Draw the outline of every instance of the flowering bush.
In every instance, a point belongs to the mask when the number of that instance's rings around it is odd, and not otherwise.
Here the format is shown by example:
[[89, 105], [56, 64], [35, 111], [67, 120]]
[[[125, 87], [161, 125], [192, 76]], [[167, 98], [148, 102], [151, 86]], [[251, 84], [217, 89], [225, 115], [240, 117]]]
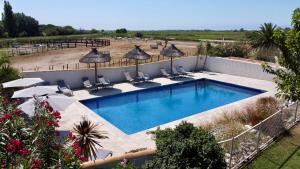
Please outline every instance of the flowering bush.
[[45, 168], [79, 168], [81, 162], [86, 160], [77, 142], [75, 141], [76, 137], [71, 133], [65, 138], [59, 136], [59, 132], [55, 130], [59, 126], [58, 122], [61, 117], [59, 112], [53, 110], [47, 101], [36, 101], [36, 110], [35, 115], [32, 119], [28, 119], [21, 111], [17, 109], [18, 101], [12, 102], [0, 97], [0, 168], [28, 168], [32, 169]]

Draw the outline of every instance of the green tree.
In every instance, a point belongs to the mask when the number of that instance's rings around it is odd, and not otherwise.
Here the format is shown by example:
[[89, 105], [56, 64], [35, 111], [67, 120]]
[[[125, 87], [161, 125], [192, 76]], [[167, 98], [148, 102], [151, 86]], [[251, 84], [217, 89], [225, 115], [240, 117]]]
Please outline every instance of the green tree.
[[15, 69], [10, 66], [10, 63], [9, 58], [6, 53], [5, 51], [0, 51], [0, 83], [2, 83], [19, 78], [19, 72]]
[[195, 127], [190, 123], [183, 122], [174, 129], [157, 130], [154, 133], [156, 137], [156, 144], [157, 150], [154, 159], [150, 161], [146, 164], [145, 168], [150, 169], [166, 169], [164, 168], [173, 169], [200, 169], [204, 168], [223, 169], [227, 168], [225, 163], [223, 150], [220, 148], [213, 135], [201, 128]]
[[273, 23], [265, 23], [260, 27], [260, 31], [254, 33], [251, 38], [251, 43], [254, 48], [260, 48], [267, 49], [271, 49], [276, 47], [275, 39], [274, 38], [274, 34], [277, 27], [278, 26], [271, 24]]
[[139, 32], [136, 32], [135, 35], [135, 37], [142, 38], [143, 38], [143, 33]]
[[116, 32], [118, 34], [126, 34], [128, 32], [127, 29], [123, 28], [119, 29], [117, 29]]
[[36, 36], [40, 34], [39, 27], [39, 22], [33, 18], [29, 16], [27, 16], [23, 13], [15, 13], [16, 25], [16, 31], [18, 36]]
[[275, 31], [274, 36], [275, 43], [278, 47], [281, 50], [282, 54], [279, 58], [279, 63], [284, 69], [280, 68], [276, 70], [269, 66], [264, 64], [264, 69], [268, 72], [276, 75], [275, 81], [278, 86], [278, 95], [281, 96], [290, 101], [300, 100], [300, 42], [300, 7], [294, 10], [292, 18], [292, 28], [288, 32], [283, 29], [279, 28]]
[[2, 19], [5, 30], [7, 31], [9, 36], [11, 37], [15, 37], [16, 35], [16, 20], [13, 13], [12, 8], [9, 2], [8, 1], [4, 1], [4, 11], [2, 15]]

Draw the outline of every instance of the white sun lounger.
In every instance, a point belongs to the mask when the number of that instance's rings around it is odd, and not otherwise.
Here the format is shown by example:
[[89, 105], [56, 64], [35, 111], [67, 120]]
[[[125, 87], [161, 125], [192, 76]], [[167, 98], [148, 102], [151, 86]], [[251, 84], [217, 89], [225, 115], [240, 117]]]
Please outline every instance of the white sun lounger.
[[124, 72], [125, 77], [127, 81], [131, 83], [135, 83], [135, 81], [131, 76], [129, 73], [130, 72]]
[[170, 79], [173, 78], [168, 72], [167, 74], [167, 72], [163, 67], [161, 70], [160, 68], [162, 75], [163, 76]]
[[183, 75], [187, 75], [190, 74], [186, 71], [184, 69], [182, 66], [178, 66], [176, 70], [179, 71], [177, 72]]
[[140, 76], [138, 78], [145, 81], [149, 81], [151, 79], [149, 75], [147, 74], [142, 73], [144, 72], [138, 72], [138, 76]]
[[84, 88], [89, 89], [91, 89], [93, 86], [90, 81], [87, 77], [83, 77], [82, 79], [82, 83], [84, 87]]
[[112, 87], [112, 85], [109, 80], [104, 78], [103, 76], [100, 76], [98, 77], [99, 85], [105, 88], [106, 87]]

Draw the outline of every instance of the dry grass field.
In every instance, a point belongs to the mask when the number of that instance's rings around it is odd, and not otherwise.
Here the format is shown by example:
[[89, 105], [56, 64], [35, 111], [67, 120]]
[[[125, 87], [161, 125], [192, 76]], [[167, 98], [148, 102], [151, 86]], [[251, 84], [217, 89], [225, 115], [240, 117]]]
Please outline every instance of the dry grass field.
[[[39, 66], [39, 70], [49, 70], [49, 66], [53, 65], [54, 69], [62, 69], [63, 65], [69, 64], [70, 65], [74, 65], [79, 62], [79, 59], [90, 51], [90, 48], [82, 47], [77, 48], [69, 48], [50, 51], [33, 55], [27, 55], [15, 56], [11, 57], [12, 66], [20, 70], [29, 71], [35, 70], [33, 69]], [[138, 45], [148, 53], [152, 55], [158, 55], [163, 46], [159, 46], [159, 49], [151, 49], [149, 44], [154, 44], [158, 41], [154, 40], [147, 40], [149, 41], [141, 40], [117, 40], [111, 39], [111, 46], [99, 47], [98, 50], [103, 51], [109, 51], [114, 59], [120, 58], [134, 47], [134, 45]], [[197, 42], [180, 42], [168, 42], [170, 43], [174, 43], [177, 47], [183, 51], [188, 54], [194, 54], [197, 50]], [[162, 43], [164, 45], [163, 40]]]

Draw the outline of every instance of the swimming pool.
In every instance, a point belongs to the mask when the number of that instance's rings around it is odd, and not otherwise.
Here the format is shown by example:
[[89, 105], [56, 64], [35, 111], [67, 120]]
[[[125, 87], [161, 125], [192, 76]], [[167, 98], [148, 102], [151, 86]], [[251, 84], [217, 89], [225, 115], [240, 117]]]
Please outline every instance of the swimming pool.
[[211, 80], [205, 79], [191, 81], [162, 86], [130, 92], [80, 101], [86, 106], [105, 119], [125, 133], [127, 134], [131, 134], [151, 128], [173, 121], [187, 117], [202, 112], [224, 105], [247, 98], [263, 93], [265, 91]]

